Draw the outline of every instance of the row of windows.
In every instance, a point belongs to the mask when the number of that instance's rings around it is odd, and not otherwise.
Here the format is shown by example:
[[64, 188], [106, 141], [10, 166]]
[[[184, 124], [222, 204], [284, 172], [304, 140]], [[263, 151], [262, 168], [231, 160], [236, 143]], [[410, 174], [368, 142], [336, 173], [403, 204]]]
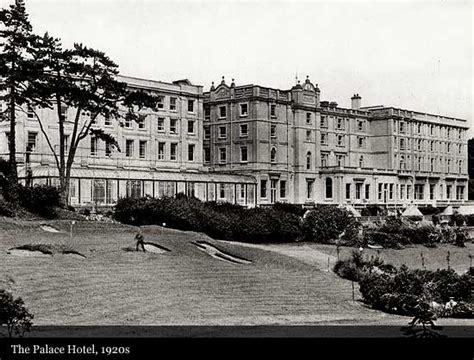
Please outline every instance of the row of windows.
[[[241, 103], [238, 105], [239, 111], [239, 116], [242, 117], [247, 117], [249, 113], [249, 104], [247, 103]], [[219, 119], [223, 119], [227, 118], [228, 110], [228, 105], [221, 105], [217, 107], [218, 114], [217, 112], [218, 116]], [[271, 104], [270, 107], [270, 116], [272, 117], [276, 117], [276, 104]], [[210, 117], [210, 108], [206, 106], [204, 108], [204, 115], [205, 119], [209, 119]]]
[[[164, 133], [166, 130], [166, 125], [168, 125], [168, 130], [170, 134], [179, 134], [179, 120], [176, 118], [170, 118], [167, 123], [166, 118], [162, 117], [158, 117], [156, 120], [156, 128], [157, 132]], [[187, 134], [192, 135], [197, 134], [196, 124], [196, 120], [187, 120]], [[137, 119], [137, 123], [138, 129], [146, 129], [146, 116], [142, 115]], [[123, 126], [127, 129], [133, 129], [133, 121], [130, 119], [126, 119]]]
[[[462, 160], [442, 159], [433, 158], [429, 158], [429, 171], [433, 172], [436, 171], [437, 167], [445, 167], [447, 173], [454, 172], [456, 168], [458, 173], [463, 173], [464, 162]], [[415, 164], [415, 170], [420, 171], [428, 171], [426, 168], [426, 157], [418, 157], [414, 156]], [[399, 161], [399, 170], [407, 170], [407, 165], [409, 165], [411, 160], [410, 156], [405, 157], [404, 155], [401, 155]]]
[[[270, 190], [271, 202], [274, 202], [276, 199], [276, 195], [278, 187], [279, 187], [279, 198], [286, 198], [287, 194], [287, 181], [285, 180], [281, 180], [271, 179], [270, 182]], [[268, 196], [268, 180], [264, 179], [260, 181], [260, 198], [267, 198]]]
[[[450, 127], [431, 124], [416, 123], [411, 125], [411, 134], [426, 135], [437, 136], [447, 138], [453, 138], [462, 139], [464, 134], [465, 130], [461, 129], [450, 128]], [[410, 124], [408, 124], [404, 121], [398, 121], [398, 132], [401, 134], [408, 134], [410, 131]]]
[[[222, 140], [227, 139], [227, 126], [219, 126], [218, 129], [218, 139]], [[239, 127], [239, 136], [242, 137], [248, 137], [248, 124], [240, 124]], [[204, 126], [204, 139], [208, 140], [209, 139], [211, 138], [211, 130], [210, 126]], [[276, 132], [276, 127], [274, 131]], [[275, 132], [275, 136], [276, 138], [276, 134]]]
[[[403, 200], [408, 199], [423, 200], [427, 199], [431, 200], [435, 200], [436, 184], [430, 184], [426, 187], [425, 184], [415, 184], [413, 188], [412, 185], [399, 184], [396, 189], [398, 195], [398, 199]], [[395, 196], [395, 185], [392, 183], [378, 183], [378, 200], [385, 202], [389, 200], [394, 200]], [[452, 199], [453, 193], [453, 185], [446, 185], [446, 193], [444, 189], [443, 184], [439, 184], [439, 199]], [[456, 186], [456, 200], [464, 200], [464, 186]], [[427, 188], [429, 193], [424, 193]]]
[[[335, 129], [338, 130], [345, 130], [346, 128], [346, 119], [344, 118], [337, 117], [335, 123]], [[356, 128], [355, 130], [359, 132], [365, 132], [367, 129], [366, 120], [358, 119], [356, 121]], [[320, 128], [328, 128], [329, 126], [329, 119], [333, 119], [332, 118], [325, 115], [321, 115], [320, 120]], [[310, 120], [310, 116], [308, 116], [312, 113], [307, 113], [307, 124], [311, 124]]]
[[[463, 146], [462, 144], [453, 143], [449, 142], [431, 141], [420, 139], [412, 139], [414, 140], [403, 138], [399, 138], [398, 144], [401, 151], [410, 149], [412, 141], [413, 143], [413, 149], [420, 151], [426, 151], [435, 152], [433, 151], [442, 152], [448, 152], [455, 151], [459, 154], [462, 154]], [[395, 146], [397, 143], [395, 141]]]

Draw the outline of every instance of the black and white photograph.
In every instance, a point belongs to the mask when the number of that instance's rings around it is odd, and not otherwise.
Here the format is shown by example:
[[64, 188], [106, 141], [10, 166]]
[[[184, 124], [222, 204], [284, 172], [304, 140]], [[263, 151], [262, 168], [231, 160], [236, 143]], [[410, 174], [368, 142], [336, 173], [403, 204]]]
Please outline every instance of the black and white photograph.
[[132, 339], [144, 339], [143, 346], [154, 346], [164, 339], [181, 339], [179, 352], [185, 350], [187, 338], [280, 338], [273, 352], [289, 338], [313, 338], [307, 348], [331, 347], [331, 352], [349, 352], [334, 339], [355, 339], [352, 355], [366, 357], [371, 338], [398, 340], [391, 347], [402, 356], [405, 344], [429, 341], [422, 351], [438, 352], [456, 338], [459, 355], [474, 359], [474, 234], [473, 19], [472, 1], [320, 1], [0, 0], [0, 359], [78, 358], [145, 359]]

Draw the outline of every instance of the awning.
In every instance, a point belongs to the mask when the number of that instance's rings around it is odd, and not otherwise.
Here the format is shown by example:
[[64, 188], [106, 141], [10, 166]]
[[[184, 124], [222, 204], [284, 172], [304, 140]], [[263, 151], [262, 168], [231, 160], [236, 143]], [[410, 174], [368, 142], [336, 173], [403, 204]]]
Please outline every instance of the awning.
[[449, 216], [454, 215], [454, 211], [452, 206], [451, 205], [447, 207], [438, 215], [446, 216]]
[[[111, 179], [161, 181], [202, 182], [223, 183], [256, 184], [256, 179], [249, 175], [239, 175], [208, 172], [171, 171], [155, 170], [146, 171], [140, 170], [119, 169], [115, 168], [111, 169], [97, 168], [73, 168], [71, 171], [71, 178]], [[33, 178], [58, 177], [58, 172], [57, 168], [41, 166], [31, 168]], [[19, 169], [19, 178], [25, 178], [25, 168]]]
[[403, 211], [402, 216], [423, 216], [423, 215], [418, 208], [414, 205], [410, 205]]
[[341, 205], [341, 209], [342, 208], [346, 210], [352, 214], [352, 216], [357, 217], [361, 217], [361, 214], [351, 205]]
[[474, 213], [474, 205], [463, 205], [459, 207], [457, 211], [459, 215], [473, 215]]

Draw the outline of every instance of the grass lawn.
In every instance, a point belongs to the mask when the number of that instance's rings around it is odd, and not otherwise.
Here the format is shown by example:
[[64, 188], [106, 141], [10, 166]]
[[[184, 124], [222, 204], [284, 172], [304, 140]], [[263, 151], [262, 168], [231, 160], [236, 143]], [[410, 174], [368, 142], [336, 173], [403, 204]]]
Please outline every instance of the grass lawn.
[[[123, 250], [135, 246], [134, 237], [138, 229], [131, 226], [93, 222], [77, 222], [73, 238], [69, 236], [69, 221], [49, 221], [48, 224], [63, 231], [59, 233], [46, 232], [39, 227], [45, 222], [0, 219], [0, 286], [23, 298], [28, 308], [35, 316], [35, 325], [241, 325], [264, 324], [371, 323], [389, 322], [406, 323], [408, 319], [385, 314], [366, 308], [360, 301], [353, 301], [351, 283], [339, 278], [334, 274], [280, 253], [216, 241], [200, 234], [156, 227], [143, 227], [144, 241], [156, 243], [172, 251], [161, 254], [155, 254]], [[28, 244], [49, 244], [53, 250], [66, 248], [83, 254], [86, 258], [70, 256], [54, 250], [52, 256], [24, 257], [7, 254], [9, 249]], [[252, 264], [237, 264], [212, 257], [190, 242], [207, 241], [220, 249], [238, 257], [250, 260]]]

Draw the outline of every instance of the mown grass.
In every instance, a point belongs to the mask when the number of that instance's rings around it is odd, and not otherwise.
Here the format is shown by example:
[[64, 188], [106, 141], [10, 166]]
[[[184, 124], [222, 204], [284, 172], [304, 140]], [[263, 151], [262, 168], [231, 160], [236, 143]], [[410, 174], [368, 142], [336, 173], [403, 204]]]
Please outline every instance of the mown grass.
[[[17, 296], [21, 296], [35, 317], [35, 324], [82, 325], [164, 325], [302, 324], [324, 322], [361, 322], [400, 321], [399, 317], [389, 316], [367, 308], [359, 302], [352, 300], [351, 284], [332, 273], [323, 271], [295, 258], [269, 251], [220, 242], [200, 234], [150, 226], [142, 229], [145, 240], [165, 247], [171, 251], [164, 255], [122, 250], [126, 247], [134, 247], [137, 227], [93, 222], [77, 222], [71, 238], [69, 232], [70, 221], [52, 221], [47, 223], [63, 232], [47, 233], [39, 228], [42, 222], [9, 220], [3, 219], [0, 223], [0, 280], [0, 287], [6, 287]], [[66, 256], [55, 256], [48, 258], [26, 258], [8, 255], [8, 249], [26, 244], [47, 244], [53, 247], [64, 247], [85, 255], [88, 259], [78, 259]], [[250, 260], [252, 264], [234, 264], [216, 259], [199, 250], [191, 242], [206, 241], [233, 255]]]

